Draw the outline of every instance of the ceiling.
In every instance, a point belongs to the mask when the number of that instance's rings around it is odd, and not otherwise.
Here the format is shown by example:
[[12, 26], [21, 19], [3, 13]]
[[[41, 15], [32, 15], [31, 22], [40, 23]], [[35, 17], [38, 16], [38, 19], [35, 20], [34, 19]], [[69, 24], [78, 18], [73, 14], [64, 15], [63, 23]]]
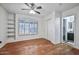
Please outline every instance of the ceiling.
[[1, 3], [2, 6], [9, 12], [13, 13], [17, 13], [29, 15], [37, 17], [46, 17], [51, 14], [52, 14], [53, 11], [63, 12], [67, 10], [75, 7], [79, 5], [79, 3], [36, 3], [37, 6], [40, 6], [41, 4], [42, 8], [43, 9], [37, 10], [40, 11], [41, 14], [36, 14], [32, 15], [34, 14], [29, 14], [29, 10], [20, 10], [23, 8], [29, 9], [30, 8], [23, 3]]

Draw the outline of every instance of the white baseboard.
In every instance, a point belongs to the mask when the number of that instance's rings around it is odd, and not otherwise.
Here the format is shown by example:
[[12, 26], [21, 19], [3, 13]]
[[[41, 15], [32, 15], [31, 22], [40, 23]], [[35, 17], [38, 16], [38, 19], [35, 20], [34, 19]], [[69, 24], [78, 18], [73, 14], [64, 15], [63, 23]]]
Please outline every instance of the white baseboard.
[[0, 48], [1, 48], [7, 44], [0, 44]]

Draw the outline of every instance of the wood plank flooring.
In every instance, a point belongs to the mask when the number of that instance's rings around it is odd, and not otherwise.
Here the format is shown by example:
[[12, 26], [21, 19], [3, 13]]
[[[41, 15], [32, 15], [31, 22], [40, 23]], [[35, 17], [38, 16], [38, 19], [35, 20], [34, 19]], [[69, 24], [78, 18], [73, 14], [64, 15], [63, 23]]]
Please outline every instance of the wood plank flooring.
[[[64, 54], [68, 55], [66, 54], [70, 55], [74, 55], [72, 54], [77, 55], [79, 55], [79, 50], [64, 44], [64, 45], [61, 44], [55, 45], [48, 40], [47, 40], [43, 38], [40, 38], [36, 39], [28, 40], [16, 42], [6, 44], [3, 48], [0, 49], [0, 55], [66, 55]], [[69, 50], [68, 51], [68, 49], [69, 49]]]

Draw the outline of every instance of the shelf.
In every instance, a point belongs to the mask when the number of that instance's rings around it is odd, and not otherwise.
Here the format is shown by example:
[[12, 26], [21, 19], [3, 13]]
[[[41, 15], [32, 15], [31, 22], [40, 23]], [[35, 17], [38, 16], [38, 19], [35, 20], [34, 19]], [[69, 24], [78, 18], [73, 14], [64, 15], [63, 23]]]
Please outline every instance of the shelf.
[[8, 29], [16, 29], [13, 27], [8, 27]]
[[15, 37], [15, 35], [8, 35], [10, 36], [6, 36], [9, 37]]
[[15, 31], [9, 31], [6, 33], [15, 33]]
[[16, 25], [14, 23], [12, 24], [13, 23], [8, 23], [8, 25]]

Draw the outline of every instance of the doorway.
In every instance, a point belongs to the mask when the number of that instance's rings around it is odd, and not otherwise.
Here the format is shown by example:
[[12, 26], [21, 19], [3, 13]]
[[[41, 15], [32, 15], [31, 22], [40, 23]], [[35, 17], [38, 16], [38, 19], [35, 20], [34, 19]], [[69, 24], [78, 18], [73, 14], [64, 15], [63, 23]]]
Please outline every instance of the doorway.
[[67, 16], [69, 17], [64, 17], [63, 20], [63, 41], [66, 42], [74, 42], [74, 29], [75, 27], [74, 26], [75, 22], [74, 24], [75, 18], [74, 16]]

